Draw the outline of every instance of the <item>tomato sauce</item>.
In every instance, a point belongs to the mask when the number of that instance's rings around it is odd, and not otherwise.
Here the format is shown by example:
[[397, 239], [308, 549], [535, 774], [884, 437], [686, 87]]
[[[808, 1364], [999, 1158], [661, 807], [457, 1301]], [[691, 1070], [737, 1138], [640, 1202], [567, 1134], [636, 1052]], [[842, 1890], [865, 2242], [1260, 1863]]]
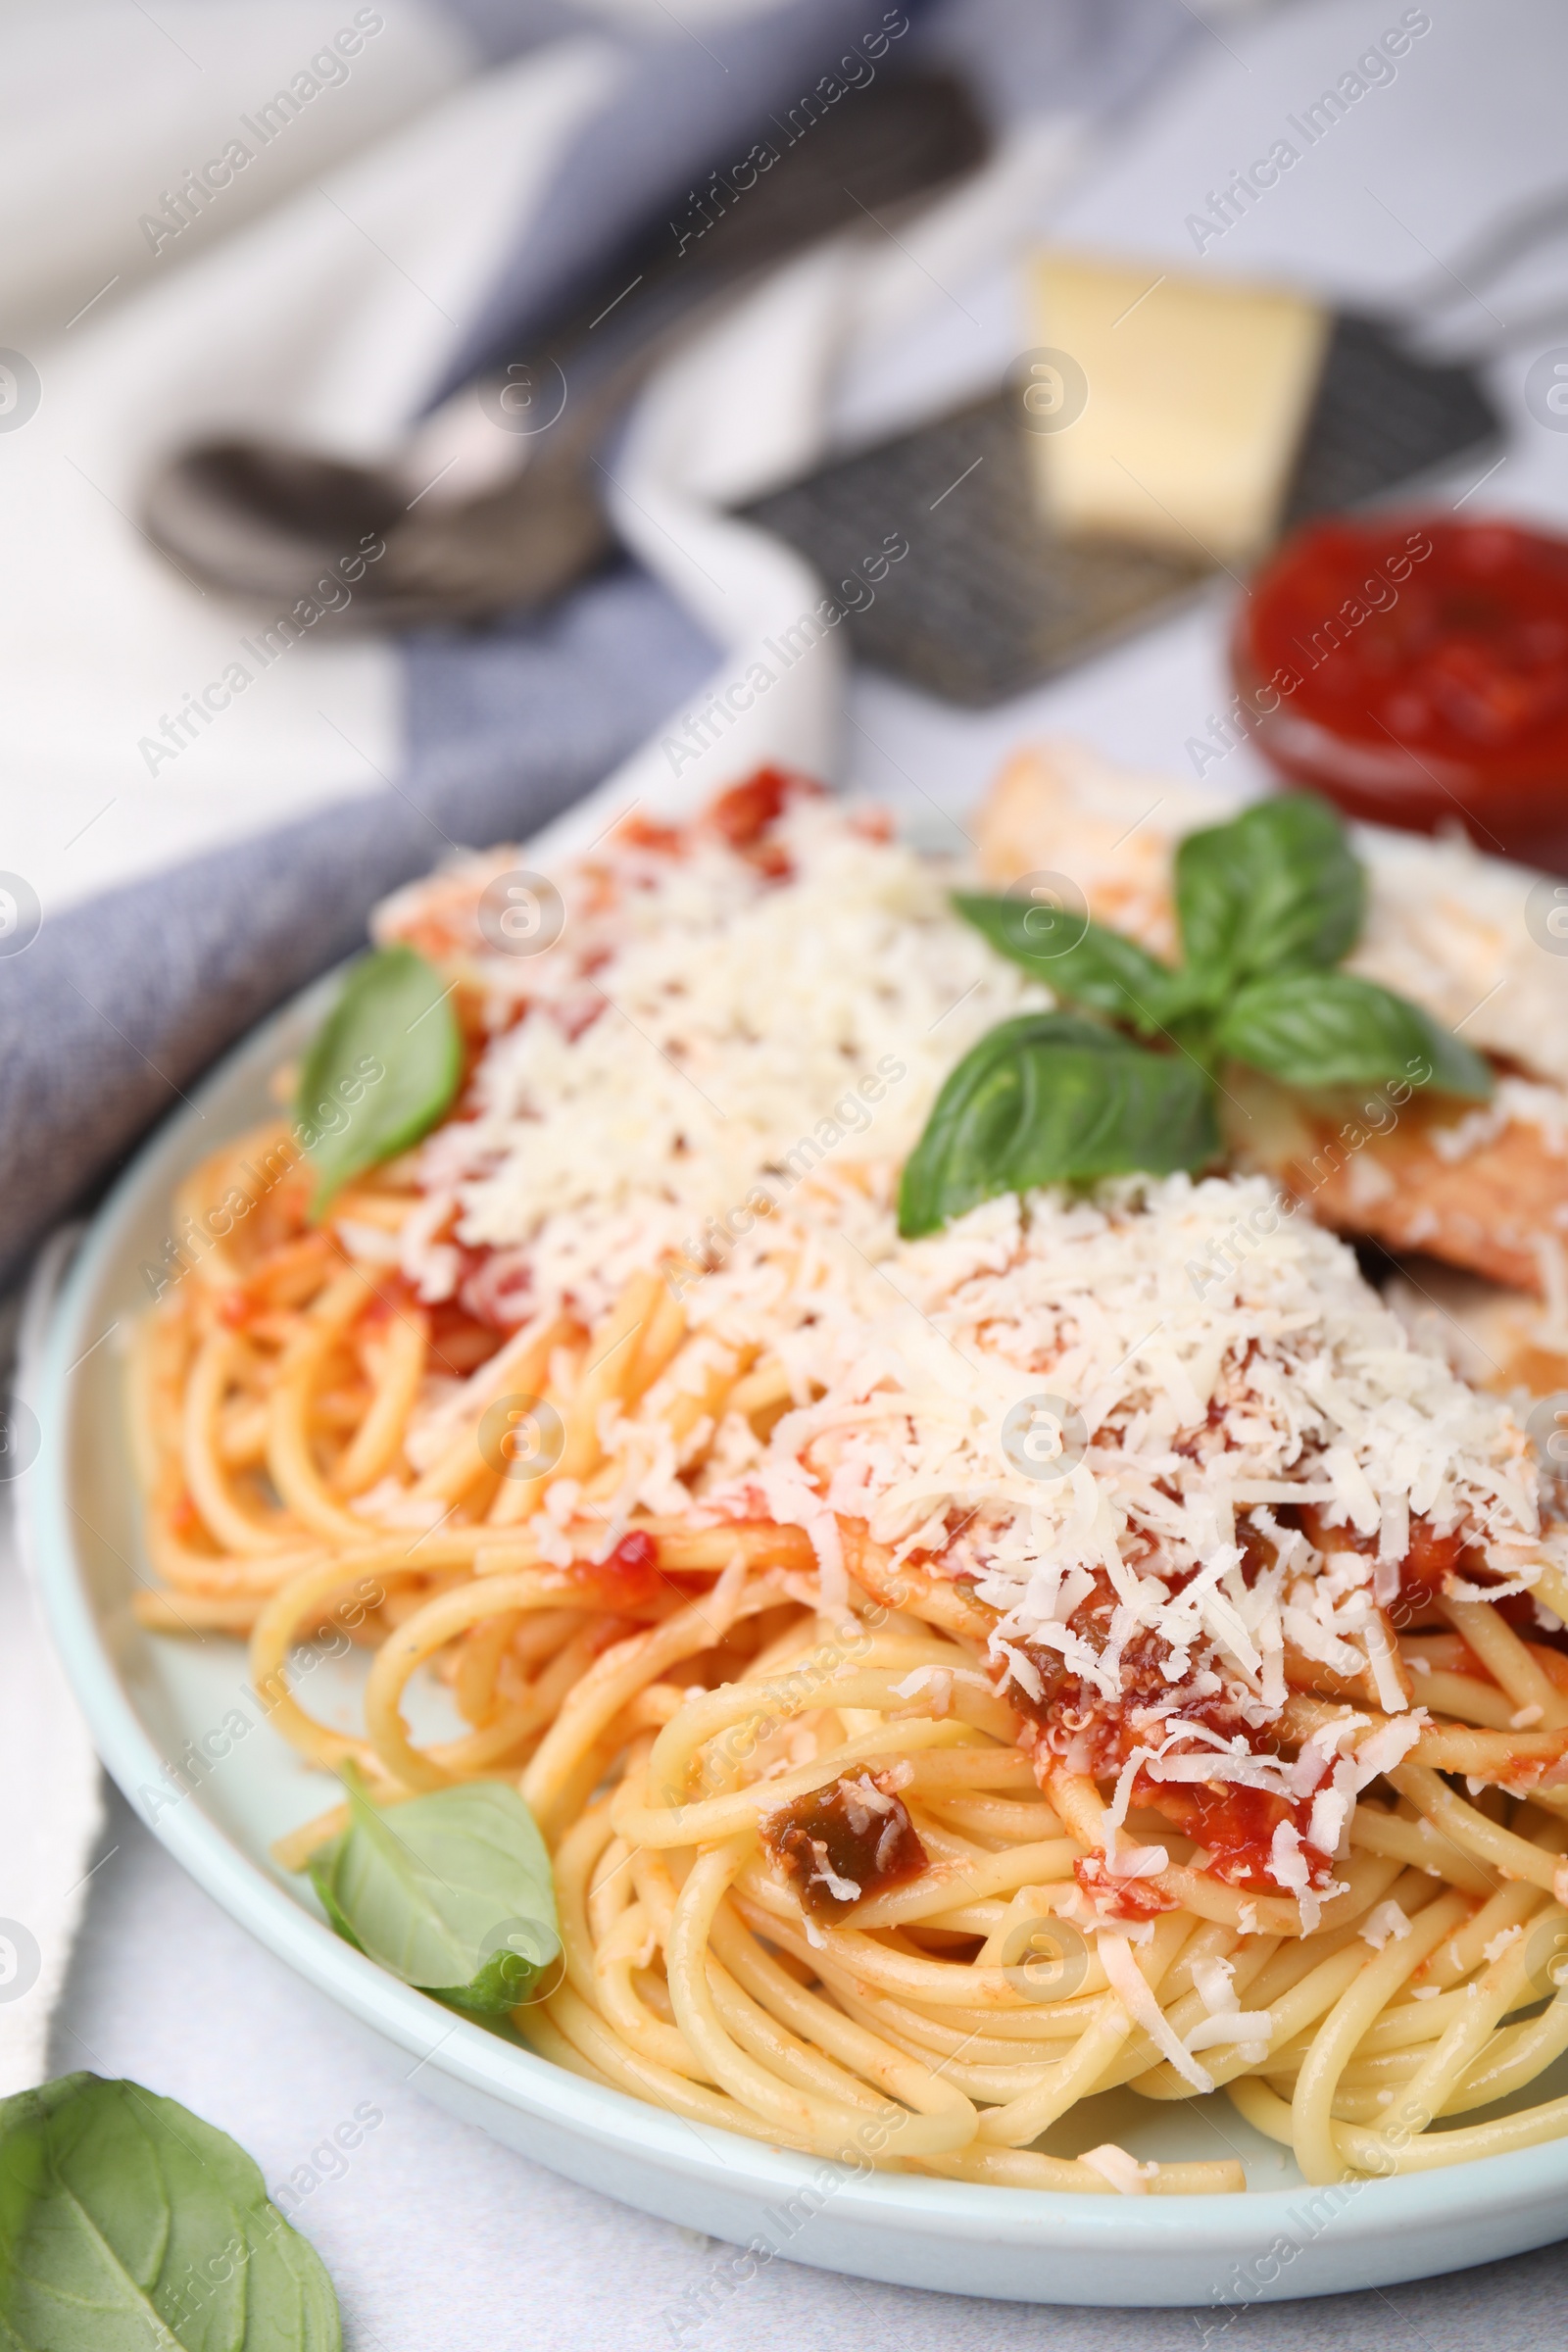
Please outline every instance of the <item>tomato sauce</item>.
[[633, 812], [624, 817], [615, 832], [616, 842], [671, 858], [679, 857], [685, 849], [685, 835], [678, 827], [662, 824]]
[[495, 1323], [474, 1317], [457, 1298], [429, 1303], [421, 1299], [416, 1286], [401, 1271], [388, 1271], [377, 1274], [374, 1294], [365, 1312], [365, 1321], [369, 1325], [396, 1316], [403, 1321], [423, 1320], [429, 1334], [429, 1350], [434, 1368], [453, 1377], [466, 1377], [496, 1352], [502, 1343], [503, 1329]]
[[625, 1535], [603, 1561], [577, 1561], [571, 1566], [570, 1578], [598, 1607], [643, 1609], [656, 1600], [670, 1582], [659, 1570], [657, 1540], [645, 1530], [635, 1530]]
[[1100, 1854], [1077, 1858], [1073, 1865], [1074, 1880], [1095, 1904], [1101, 1915], [1113, 1915], [1133, 1922], [1151, 1919], [1180, 1907], [1176, 1897], [1166, 1893], [1153, 1880], [1142, 1878], [1121, 1878], [1112, 1874]]
[[[1115, 1775], [1137, 1748], [1189, 1723], [1233, 1742], [1239, 1736], [1253, 1754], [1278, 1754], [1278, 1732], [1269, 1722], [1251, 1722], [1227, 1690], [1204, 1693], [1167, 1684], [1163, 1670], [1171, 1652], [1162, 1636], [1147, 1630], [1136, 1633], [1121, 1652], [1118, 1695], [1109, 1701], [1054, 1649], [1022, 1638], [1011, 1644], [1030, 1661], [1038, 1690], [1026, 1690], [1012, 1669], [1002, 1678], [1003, 1695], [1035, 1731], [1029, 1744], [1040, 1761], [1058, 1757], [1102, 1782]], [[1207, 1855], [1212, 1876], [1249, 1893], [1279, 1893], [1281, 1885], [1269, 1870], [1275, 1835], [1283, 1823], [1295, 1830], [1315, 1889], [1328, 1885], [1334, 1857], [1310, 1843], [1313, 1788], [1293, 1797], [1228, 1781], [1163, 1782], [1140, 1768], [1131, 1791], [1131, 1809], [1156, 1812]], [[1429, 1619], [1451, 1572], [1487, 1582], [1491, 1573], [1462, 1531], [1444, 1534], [1416, 1516], [1387, 1616], [1396, 1629]], [[1169, 1899], [1146, 1881], [1119, 1878], [1095, 1855], [1073, 1866], [1081, 1886], [1128, 1918], [1146, 1916], [1169, 1906]], [[1298, 1524], [1317, 1549], [1376, 1552], [1378, 1538], [1329, 1523], [1318, 1506], [1282, 1506], [1282, 1519]], [[1114, 1597], [1102, 1577], [1070, 1621], [1072, 1630], [1100, 1650], [1106, 1640]], [[1273, 1549], [1250, 1539], [1244, 1548], [1243, 1577], [1250, 1585]], [[1156, 1721], [1156, 1710], [1180, 1692], [1179, 1714]], [[1166, 1580], [1175, 1593], [1189, 1579], [1179, 1574]], [[1326, 1759], [1316, 1786], [1330, 1777]]]
[[[1384, 1605], [1390, 1625], [1396, 1632], [1411, 1630], [1419, 1623], [1436, 1621], [1435, 1604], [1445, 1590], [1449, 1575], [1456, 1572], [1483, 1586], [1493, 1579], [1484, 1557], [1461, 1532], [1439, 1533], [1425, 1517], [1417, 1516], [1410, 1521], [1407, 1550], [1399, 1565], [1397, 1591]], [[1314, 1545], [1324, 1552], [1352, 1551], [1375, 1557], [1380, 1543], [1376, 1534], [1362, 1535], [1350, 1527], [1329, 1524], [1316, 1505], [1302, 1507], [1296, 1515]]]
[[719, 795], [708, 809], [706, 821], [734, 851], [753, 849], [783, 812], [792, 790], [792, 780], [783, 770], [764, 766], [748, 779]]
[[1273, 1792], [1233, 1783], [1155, 1783], [1141, 1772], [1134, 1784], [1133, 1804], [1157, 1811], [1211, 1857], [1207, 1866], [1213, 1877], [1247, 1891], [1275, 1894], [1281, 1890], [1268, 1869], [1274, 1835], [1281, 1822], [1289, 1822], [1300, 1835], [1315, 1886], [1325, 1884], [1333, 1857], [1304, 1842], [1311, 1812], [1311, 1798], [1292, 1802]]
[[1460, 817], [1478, 848], [1568, 872], [1568, 541], [1498, 519], [1334, 518], [1298, 532], [1252, 583], [1232, 649], [1242, 701], [1261, 751], [1294, 782], [1319, 790], [1353, 815], [1426, 833]]
[[773, 767], [764, 767], [715, 798], [702, 821], [770, 881], [789, 880], [794, 868], [784, 845], [771, 837], [773, 828], [794, 800], [821, 795], [823, 788], [811, 779]]

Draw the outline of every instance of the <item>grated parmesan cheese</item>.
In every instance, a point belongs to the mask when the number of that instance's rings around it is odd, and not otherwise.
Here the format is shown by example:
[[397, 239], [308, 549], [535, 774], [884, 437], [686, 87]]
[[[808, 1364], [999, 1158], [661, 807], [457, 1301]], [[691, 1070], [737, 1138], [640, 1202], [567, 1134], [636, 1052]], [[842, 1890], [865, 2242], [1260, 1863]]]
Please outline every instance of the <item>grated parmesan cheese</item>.
[[[1509, 1407], [1474, 1392], [1383, 1306], [1346, 1246], [1281, 1201], [1262, 1177], [1118, 1179], [1091, 1194], [998, 1199], [914, 1244], [896, 1233], [897, 1174], [954, 1062], [995, 1021], [1050, 999], [948, 909], [951, 877], [859, 813], [810, 797], [787, 806], [760, 860], [697, 825], [670, 837], [613, 836], [560, 881], [568, 919], [558, 943], [533, 957], [488, 953], [469, 920], [479, 892], [514, 854], [468, 860], [384, 908], [377, 936], [411, 936], [441, 915], [491, 1031], [460, 1111], [423, 1145], [402, 1267], [430, 1300], [454, 1295], [514, 1336], [469, 1382], [433, 1387], [410, 1442], [411, 1459], [431, 1460], [563, 1304], [589, 1323], [606, 1312], [631, 1274], [664, 1262], [688, 1322], [687, 1348], [636, 1407], [608, 1413], [601, 1433], [621, 1476], [595, 1542], [606, 1553], [636, 1510], [716, 1524], [764, 1517], [805, 1531], [817, 1563], [812, 1597], [831, 1613], [849, 1598], [842, 1523], [973, 1591], [997, 1615], [990, 1664], [1051, 1757], [1114, 1784], [1101, 1887], [1161, 1871], [1167, 1849], [1124, 1837], [1128, 1808], [1167, 1788], [1174, 1821], [1208, 1790], [1262, 1806], [1262, 1874], [1315, 1924], [1361, 1790], [1410, 1749], [1427, 1718], [1408, 1704], [1387, 1619], [1415, 1519], [1461, 1542], [1488, 1586], [1452, 1581], [1461, 1597], [1529, 1590], [1544, 1555], [1568, 1567], [1568, 1537], [1541, 1529], [1534, 1455]], [[792, 1402], [764, 1438], [735, 1409], [676, 1453], [662, 1413], [674, 1394], [702, 1395], [709, 1367], [770, 1366]], [[1361, 1682], [1389, 1722], [1349, 1715], [1286, 1758], [1274, 1740], [1293, 1656]], [[535, 1520], [545, 1557], [572, 1557], [578, 1488], [556, 1481]], [[1021, 1408], [1062, 1430], [1060, 1449], [1040, 1465], [1004, 1443]], [[1123, 1938], [1102, 1936], [1130, 2003], [1155, 2008]], [[954, 1678], [922, 1667], [900, 1694], [946, 1713]]]
[[1214, 2088], [1213, 2078], [1194, 2058], [1166, 2017], [1156, 1995], [1140, 1969], [1125, 1936], [1103, 1926], [1097, 1937], [1097, 1949], [1110, 1987], [1131, 2019], [1193, 2088], [1204, 2093]]
[[1358, 1930], [1359, 1937], [1380, 1953], [1392, 1937], [1395, 1941], [1403, 1941], [1411, 1932], [1410, 1920], [1397, 1902], [1391, 1897], [1376, 1905], [1361, 1922]]
[[[794, 1214], [768, 1220], [686, 1298], [699, 1328], [787, 1361], [806, 1403], [785, 1415], [750, 1463], [697, 1487], [701, 1509], [715, 1517], [774, 1516], [815, 1531], [821, 1511], [861, 1519], [882, 1544], [919, 1540], [943, 1574], [964, 1578], [1000, 1613], [992, 1657], [1025, 1701], [1049, 1711], [1051, 1675], [1067, 1671], [1123, 1736], [1113, 1754], [1053, 1725], [1043, 1737], [1076, 1768], [1118, 1775], [1107, 1818], [1107, 1868], [1136, 1872], [1141, 1848], [1116, 1844], [1139, 1773], [1153, 1784], [1231, 1784], [1276, 1794], [1302, 1814], [1274, 1831], [1267, 1875], [1314, 1908], [1361, 1789], [1408, 1750], [1427, 1719], [1405, 1703], [1366, 1550], [1314, 1546], [1250, 1495], [1299, 1496], [1363, 1543], [1392, 1534], [1401, 1554], [1415, 1515], [1440, 1532], [1461, 1531], [1505, 1589], [1529, 1582], [1541, 1553], [1561, 1557], [1561, 1534], [1542, 1535], [1529, 1444], [1510, 1411], [1415, 1348], [1334, 1236], [1280, 1213], [1261, 1178], [1107, 1184], [1092, 1200], [1054, 1194], [990, 1202], [927, 1241], [900, 1243], [888, 1203], [865, 1192], [814, 1229]], [[1348, 1675], [1367, 1672], [1390, 1723], [1348, 1754], [1312, 1743], [1294, 1761], [1258, 1750], [1284, 1703], [1287, 1644]], [[1083, 1456], [1054, 1479], [1025, 1476], [1000, 1441], [1008, 1410], [1040, 1394], [1067, 1401], [1085, 1425]], [[1186, 1272], [1214, 1237], [1260, 1210], [1273, 1228], [1226, 1281], [1193, 1284]], [[1159, 1651], [1157, 1682], [1132, 1668]]]
[[1265, 2052], [1274, 2031], [1273, 2015], [1268, 2011], [1245, 2012], [1238, 2008], [1232, 2011], [1215, 2013], [1198, 2021], [1185, 2035], [1185, 2046], [1190, 2054], [1210, 2047], [1239, 2044], [1261, 2045]]
[[953, 871], [885, 837], [880, 820], [814, 795], [789, 805], [767, 836], [782, 877], [699, 824], [681, 833], [674, 849], [617, 833], [555, 880], [566, 912], [560, 939], [537, 956], [495, 954], [468, 913], [487, 881], [516, 864], [512, 851], [467, 859], [386, 904], [373, 925], [377, 939], [416, 936], [436, 911], [461, 937], [460, 968], [483, 996], [491, 1033], [462, 1108], [426, 1141], [416, 1162], [425, 1201], [407, 1233], [403, 1269], [427, 1300], [453, 1296], [464, 1277], [463, 1250], [488, 1250], [491, 1304], [521, 1315], [568, 1299], [590, 1320], [605, 1312], [630, 1274], [669, 1251], [707, 1260], [815, 1172], [869, 1160], [891, 1168], [906, 1158], [953, 1063], [999, 1019], [1053, 1000], [950, 909]]
[[1081, 2155], [1079, 2161], [1097, 2173], [1119, 2193], [1129, 2195], [1147, 2195], [1151, 2182], [1158, 2177], [1159, 2167], [1155, 2160], [1144, 2165], [1116, 2143], [1104, 2143]]

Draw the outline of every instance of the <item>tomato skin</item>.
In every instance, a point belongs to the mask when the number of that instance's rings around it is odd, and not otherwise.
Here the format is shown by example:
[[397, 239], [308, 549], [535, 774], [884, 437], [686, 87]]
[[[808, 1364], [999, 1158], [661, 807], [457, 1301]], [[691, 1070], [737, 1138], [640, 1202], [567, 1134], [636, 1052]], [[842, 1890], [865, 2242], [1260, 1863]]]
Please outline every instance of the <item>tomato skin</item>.
[[1479, 849], [1568, 871], [1568, 541], [1502, 520], [1382, 514], [1372, 521], [1333, 518], [1298, 532], [1256, 577], [1240, 612], [1233, 645], [1233, 671], [1260, 750], [1291, 781], [1322, 792], [1352, 816], [1427, 833], [1460, 817]]
[[[888, 1812], [877, 1813], [858, 1801], [854, 1786], [842, 1780], [829, 1788], [811, 1791], [762, 1819], [763, 1847], [793, 1887], [808, 1917], [835, 1922], [847, 1916], [858, 1900], [869, 1898], [917, 1878], [928, 1866], [928, 1854], [900, 1797], [887, 1797]], [[835, 1878], [858, 1888], [854, 1895], [837, 1894], [822, 1880], [819, 1867], [824, 1862]]]

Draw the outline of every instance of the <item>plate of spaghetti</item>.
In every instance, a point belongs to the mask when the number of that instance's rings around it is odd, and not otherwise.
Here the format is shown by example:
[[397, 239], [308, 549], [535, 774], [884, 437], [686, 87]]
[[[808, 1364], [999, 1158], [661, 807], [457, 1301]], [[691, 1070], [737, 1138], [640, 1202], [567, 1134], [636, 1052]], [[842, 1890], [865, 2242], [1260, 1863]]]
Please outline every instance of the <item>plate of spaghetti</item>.
[[[1076, 808], [1049, 761], [1005, 779], [966, 871], [903, 841], [885, 815], [771, 770], [658, 820], [591, 806], [542, 844], [458, 857], [379, 908], [368, 956], [278, 1015], [157, 1137], [97, 1218], [58, 1297], [32, 1384], [46, 1445], [26, 1496], [30, 1545], [66, 1659], [111, 1769], [162, 1839], [255, 1934], [424, 2068], [431, 2093], [560, 2170], [724, 2240], [906, 2283], [1053, 2302], [1223, 2304], [1393, 2281], [1542, 2244], [1560, 2233], [1568, 2168], [1568, 1550], [1539, 1401], [1483, 1314], [1534, 1312], [1535, 1389], [1552, 1389], [1550, 1216], [1568, 1183], [1531, 1054], [1459, 1036], [1439, 952], [1394, 956], [1406, 844], [1356, 834], [1302, 795], [1111, 846], [1114, 781], [1091, 772]], [[1348, 1236], [1382, 1236], [1421, 1172], [1449, 1187], [1427, 1243], [1486, 1298], [1445, 1348], [1407, 1308], [1441, 1278], [1423, 1258], [1375, 1289]], [[1317, 1185], [1308, 1142], [1361, 1103], [1362, 1142]], [[1464, 1217], [1467, 1153], [1512, 1209]], [[1541, 1282], [1499, 1289], [1477, 1229]], [[1537, 878], [1473, 859], [1510, 906]]]

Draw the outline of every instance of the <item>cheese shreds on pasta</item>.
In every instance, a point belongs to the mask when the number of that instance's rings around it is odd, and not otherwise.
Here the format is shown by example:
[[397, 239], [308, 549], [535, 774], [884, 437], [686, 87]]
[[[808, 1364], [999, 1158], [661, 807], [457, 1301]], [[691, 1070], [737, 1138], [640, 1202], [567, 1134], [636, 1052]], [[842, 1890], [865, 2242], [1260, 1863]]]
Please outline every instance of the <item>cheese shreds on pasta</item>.
[[[1287, 1837], [1266, 1874], [1292, 1891], [1324, 1882], [1369, 1770], [1322, 1751], [1288, 1760], [1263, 1750], [1287, 1701], [1287, 1650], [1347, 1680], [1370, 1674], [1379, 1708], [1402, 1718], [1389, 1750], [1411, 1745], [1421, 1727], [1392, 1661], [1382, 1610], [1397, 1596], [1413, 1521], [1456, 1543], [1499, 1592], [1527, 1591], [1544, 1552], [1568, 1567], [1563, 1535], [1542, 1535], [1535, 1457], [1511, 1412], [1419, 1350], [1364, 1280], [1348, 1246], [1289, 1210], [1261, 1178], [1189, 1180], [1106, 1184], [1093, 1200], [1047, 1194], [989, 1202], [927, 1241], [900, 1243], [889, 1211], [860, 1197], [812, 1234], [795, 1216], [759, 1230], [685, 1294], [693, 1326], [733, 1350], [776, 1356], [802, 1402], [760, 1444], [738, 1425], [719, 1435], [715, 1483], [695, 1482], [704, 1514], [773, 1518], [812, 1531], [862, 1519], [873, 1542], [928, 1558], [999, 1613], [990, 1657], [1026, 1702], [1046, 1697], [1046, 1676], [1066, 1684], [1072, 1702], [1043, 1736], [1074, 1770], [1119, 1773], [1113, 1820], [1125, 1813], [1135, 1757], [1148, 1784], [1233, 1783], [1291, 1799], [1315, 1865]], [[1317, 1544], [1290, 1521], [1302, 1505], [1316, 1512]], [[668, 1501], [657, 1469], [643, 1498], [655, 1510]], [[661, 1398], [641, 1433], [651, 1446]]]
[[[826, 1160], [901, 1163], [918, 1137], [941, 1082], [966, 1049], [999, 1020], [1051, 997], [993, 954], [948, 905], [952, 874], [888, 837], [880, 821], [803, 795], [769, 831], [769, 858], [760, 862], [712, 833], [684, 837], [677, 857], [662, 836], [613, 838], [560, 880], [566, 920], [559, 942], [535, 956], [497, 954], [471, 926], [464, 939], [496, 1032], [473, 1076], [470, 1115], [440, 1130], [419, 1154], [418, 1179], [427, 1199], [405, 1234], [405, 1266], [431, 1300], [450, 1294], [460, 1278], [461, 1247], [526, 1251], [530, 1298], [571, 1296], [602, 1311], [631, 1267], [665, 1250], [699, 1250], [726, 1216], [743, 1214], [759, 1183], [775, 1195]], [[503, 859], [464, 861], [443, 879], [466, 912]], [[430, 911], [416, 888], [383, 908], [377, 936], [399, 937]]]
[[[897, 1232], [899, 1174], [953, 1065], [994, 1023], [1052, 1000], [950, 910], [955, 874], [896, 843], [880, 818], [767, 772], [680, 827], [627, 822], [547, 883], [508, 850], [462, 859], [383, 906], [375, 930], [429, 956], [452, 994], [469, 1054], [453, 1110], [417, 1149], [350, 1182], [314, 1227], [309, 1177], [276, 1136], [236, 1138], [186, 1178], [175, 1228], [212, 1237], [145, 1320], [132, 1389], [156, 1591], [134, 1605], [160, 1631], [245, 1631], [271, 1726], [327, 1774], [353, 1759], [380, 1803], [497, 1776], [518, 1787], [551, 1849], [565, 1972], [513, 2020], [543, 2057], [712, 2130], [970, 2182], [1102, 2196], [1242, 2190], [1237, 2161], [1138, 2162], [1099, 2096], [1229, 2098], [1316, 2182], [1461, 2161], [1562, 2135], [1565, 2102], [1501, 2111], [1568, 2048], [1568, 1999], [1548, 1971], [1568, 1933], [1568, 1538], [1518, 1413], [1409, 1338], [1342, 1243], [1257, 1173], [1134, 1178], [994, 1200], [914, 1242]], [[311, 1714], [304, 1661], [323, 1625], [371, 1649], [360, 1730]], [[324, 1781], [321, 1813], [275, 1849], [296, 1870], [343, 1823]], [[1443, 2131], [1390, 2133], [1392, 2082]], [[459, 1728], [417, 1734], [444, 1693]]]

